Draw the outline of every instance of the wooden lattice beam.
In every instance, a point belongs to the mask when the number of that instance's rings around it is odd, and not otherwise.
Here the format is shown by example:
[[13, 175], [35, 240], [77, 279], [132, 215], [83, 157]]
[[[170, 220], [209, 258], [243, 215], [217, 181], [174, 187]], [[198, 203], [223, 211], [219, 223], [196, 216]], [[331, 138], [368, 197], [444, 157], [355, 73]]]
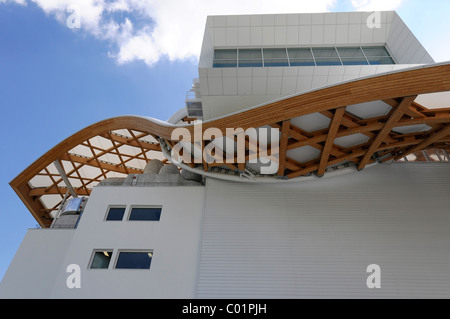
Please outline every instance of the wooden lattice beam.
[[335, 138], [338, 130], [342, 122], [345, 111], [345, 107], [342, 107], [335, 110], [335, 113], [330, 123], [328, 134], [323, 150], [322, 150], [320, 162], [318, 169], [317, 176], [324, 176], [325, 170], [328, 165], [328, 161]]
[[419, 150], [424, 149], [430, 145], [450, 135], [450, 125], [448, 125], [434, 134], [432, 135], [424, 141], [408, 149], [407, 149], [399, 155], [398, 155], [393, 159], [397, 160], [410, 154], [418, 151]]
[[409, 96], [402, 99], [402, 100], [392, 113], [388, 120], [383, 127], [378, 133], [376, 137], [373, 141], [366, 153], [358, 165], [358, 169], [361, 170], [366, 166], [374, 153], [383, 141], [388, 135], [397, 122], [398, 122], [403, 115], [405, 111], [409, 108], [414, 101], [417, 96]]
[[279, 147], [279, 152], [278, 157], [279, 161], [278, 165], [278, 170], [277, 174], [280, 176], [284, 176], [285, 172], [286, 162], [286, 157], [287, 147], [290, 131], [290, 120], [289, 120], [282, 122], [281, 135]]

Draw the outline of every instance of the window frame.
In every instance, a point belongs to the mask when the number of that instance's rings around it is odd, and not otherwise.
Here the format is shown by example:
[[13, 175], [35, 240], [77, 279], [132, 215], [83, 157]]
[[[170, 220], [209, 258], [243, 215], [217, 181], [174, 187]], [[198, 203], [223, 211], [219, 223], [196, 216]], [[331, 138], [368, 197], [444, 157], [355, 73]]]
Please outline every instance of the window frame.
[[[127, 205], [109, 205], [106, 212], [104, 219], [104, 221], [110, 222], [121, 221], [123, 221], [125, 216], [126, 216], [127, 210]], [[108, 215], [109, 215], [111, 209], [115, 209], [113, 208], [123, 208], [124, 210], [122, 217], [120, 220], [118, 219], [108, 219]]]
[[[146, 222], [157, 222], [161, 221], [161, 219], [163, 207], [162, 205], [133, 205], [129, 207], [129, 208], [126, 220], [128, 221], [135, 222], [145, 221]], [[156, 219], [131, 219], [133, 209], [146, 209], [144, 208], [151, 209], [159, 209], [159, 217], [156, 221]]]
[[[262, 52], [263, 62], [264, 67], [286, 67], [290, 66], [287, 52], [287, 48], [262, 48]], [[277, 56], [279, 52], [280, 54], [281, 52], [281, 56]], [[267, 57], [271, 55], [273, 56], [269, 57]]]
[[[235, 68], [264, 67], [288, 67], [311, 66], [345, 66], [358, 65], [362, 66], [375, 65], [393, 65], [398, 64], [386, 44], [377, 45], [373, 44], [365, 46], [349, 45], [348, 47], [344, 45], [327, 47], [319, 46], [295, 46], [251, 48], [247, 47], [233, 49], [227, 48], [215, 48], [214, 52], [212, 68], [227, 68], [231, 67]], [[216, 57], [216, 51], [220, 52], [226, 50], [232, 51], [236, 50], [237, 58], [228, 60]], [[277, 50], [281, 52], [284, 50], [286, 53], [286, 58], [267, 58], [264, 53]], [[311, 53], [311, 57], [291, 57], [289, 53], [294, 53], [297, 50], [304, 50]], [[245, 53], [253, 51], [255, 53], [261, 51], [261, 59], [250, 56], [243, 60], [240, 53]], [[380, 56], [367, 56], [365, 50], [379, 49], [384, 53]], [[358, 57], [345, 54], [347, 49], [355, 49], [355, 52], [361, 52]], [[388, 61], [389, 63], [385, 64], [375, 63], [370, 60], [381, 61]]]
[[[216, 68], [222, 68], [237, 67], [238, 65], [238, 49], [216, 49], [214, 50], [213, 59], [213, 67]], [[230, 57], [225, 55], [220, 57], [221, 53], [227, 53], [224, 51], [228, 51], [228, 53], [236, 52], [235, 53], [236, 57]], [[216, 65], [221, 65], [219, 66], [214, 66]]]
[[[263, 49], [261, 48], [241, 48], [237, 50], [237, 67], [239, 68], [244, 67], [242, 68], [251, 67], [264, 67], [264, 62]], [[249, 55], [243, 59], [241, 55], [242, 54], [245, 53]], [[252, 53], [256, 53], [257, 57], [253, 56], [254, 54]]]
[[[115, 260], [113, 265], [113, 269], [116, 270], [150, 270], [154, 254], [154, 249], [119, 249], [116, 254]], [[144, 253], [151, 254], [150, 260], [149, 263], [148, 268], [118, 268], [117, 265], [118, 264], [121, 253]]]
[[[107, 249], [93, 249], [88, 265], [88, 269], [91, 270], [105, 270], [110, 269], [111, 265], [111, 261], [113, 260], [114, 254], [114, 249], [109, 248]], [[109, 259], [108, 265], [106, 268], [98, 267], [92, 267], [95, 257], [97, 253], [105, 253], [103, 252], [107, 252], [111, 255]]]

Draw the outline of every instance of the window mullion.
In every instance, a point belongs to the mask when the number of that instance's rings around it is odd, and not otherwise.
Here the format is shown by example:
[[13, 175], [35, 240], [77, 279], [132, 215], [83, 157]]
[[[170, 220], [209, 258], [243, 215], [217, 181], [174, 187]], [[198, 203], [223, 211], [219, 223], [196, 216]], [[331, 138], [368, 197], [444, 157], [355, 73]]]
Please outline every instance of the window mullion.
[[264, 55], [263, 50], [264, 52], [263, 48], [261, 48], [261, 52], [262, 62], [262, 67], [265, 67]]
[[371, 65], [364, 51], [361, 46], [359, 47], [363, 54], [365, 59], [366, 59], [367, 64], [370, 65]]
[[315, 67], [316, 65], [317, 67], [317, 64], [314, 53], [312, 49], [312, 47], [310, 47], [310, 49], [313, 59]]
[[291, 66], [290, 63], [290, 57], [289, 59], [288, 49], [286, 48], [285, 47], [287, 60], [288, 62], [288, 66], [290, 67]]
[[343, 63], [339, 53], [336, 46], [335, 48], [334, 46], [335, 52], [336, 52], [341, 64], [342, 66], [343, 64]]

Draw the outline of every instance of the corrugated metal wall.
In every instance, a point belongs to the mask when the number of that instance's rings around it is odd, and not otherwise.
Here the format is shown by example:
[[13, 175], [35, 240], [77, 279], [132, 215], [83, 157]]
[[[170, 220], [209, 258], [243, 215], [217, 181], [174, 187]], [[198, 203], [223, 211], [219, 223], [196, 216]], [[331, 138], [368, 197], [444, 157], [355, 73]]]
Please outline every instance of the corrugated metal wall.
[[[302, 183], [278, 185], [259, 185], [208, 180], [197, 287], [197, 298], [327, 298], [450, 297], [450, 165], [443, 163], [398, 163], [372, 167], [356, 173]], [[366, 282], [369, 275], [366, 271], [369, 264], [378, 264], [381, 268], [381, 289], [368, 289]]]

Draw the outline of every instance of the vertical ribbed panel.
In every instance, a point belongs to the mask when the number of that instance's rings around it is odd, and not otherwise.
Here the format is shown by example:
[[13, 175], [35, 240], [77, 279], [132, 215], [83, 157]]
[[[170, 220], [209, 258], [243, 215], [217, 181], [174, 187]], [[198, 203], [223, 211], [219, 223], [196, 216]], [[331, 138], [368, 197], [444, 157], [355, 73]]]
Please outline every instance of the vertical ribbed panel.
[[[208, 179], [197, 287], [197, 298], [288, 298], [417, 297], [450, 297], [450, 165], [443, 163], [399, 163], [368, 168], [361, 172], [301, 183], [277, 185], [234, 183]], [[369, 264], [378, 264], [381, 268], [381, 289], [368, 289], [366, 282], [369, 275], [366, 270]]]

